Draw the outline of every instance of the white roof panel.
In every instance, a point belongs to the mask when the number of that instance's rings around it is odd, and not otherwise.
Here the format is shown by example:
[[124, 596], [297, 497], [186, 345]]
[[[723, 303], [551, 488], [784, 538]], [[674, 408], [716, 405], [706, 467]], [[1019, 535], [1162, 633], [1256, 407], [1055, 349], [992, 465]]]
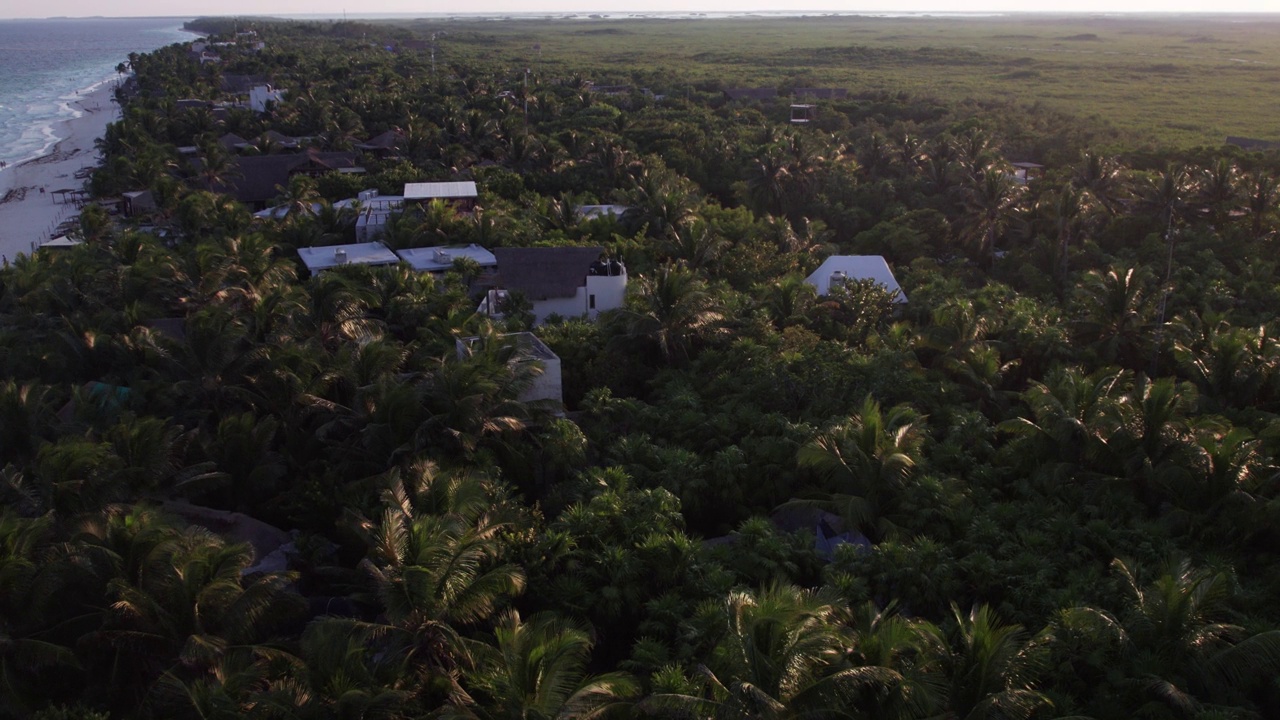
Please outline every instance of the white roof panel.
[[390, 265], [399, 263], [399, 257], [380, 242], [371, 242], [330, 246], [298, 248], [299, 255], [312, 274], [342, 265]]
[[[442, 246], [408, 249], [397, 251], [398, 256], [412, 266], [415, 271], [424, 272], [445, 272], [453, 269], [453, 260], [460, 257], [472, 258], [482, 267], [496, 267], [497, 261], [493, 253], [478, 245], [473, 244], [466, 246]], [[444, 253], [443, 257], [437, 253]]]
[[884, 286], [889, 290], [899, 292], [895, 302], [905, 303], [907, 299], [883, 256], [830, 256], [805, 280], [816, 288], [819, 296], [828, 294], [831, 277], [834, 273], [842, 272], [851, 280], [870, 279]]
[[439, 199], [472, 198], [477, 197], [477, 189], [474, 181], [465, 181], [463, 182], [442, 182], [406, 183], [404, 190], [404, 197], [406, 201]]

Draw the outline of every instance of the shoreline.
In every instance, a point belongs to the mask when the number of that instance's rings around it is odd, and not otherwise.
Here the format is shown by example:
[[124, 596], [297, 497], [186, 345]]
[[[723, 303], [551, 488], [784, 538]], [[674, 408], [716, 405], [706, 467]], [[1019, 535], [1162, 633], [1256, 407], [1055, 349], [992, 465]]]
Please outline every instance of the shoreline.
[[72, 203], [56, 202], [54, 192], [61, 190], [81, 190], [87, 181], [75, 175], [86, 168], [96, 168], [100, 162], [95, 144], [104, 134], [108, 124], [119, 119], [121, 110], [114, 102], [114, 84], [109, 79], [97, 84], [96, 88], [67, 103], [80, 115], [57, 122], [54, 133], [59, 139], [42, 154], [0, 170], [0, 254], [11, 262], [20, 254], [27, 254], [52, 237], [60, 224], [78, 215], [78, 207]]

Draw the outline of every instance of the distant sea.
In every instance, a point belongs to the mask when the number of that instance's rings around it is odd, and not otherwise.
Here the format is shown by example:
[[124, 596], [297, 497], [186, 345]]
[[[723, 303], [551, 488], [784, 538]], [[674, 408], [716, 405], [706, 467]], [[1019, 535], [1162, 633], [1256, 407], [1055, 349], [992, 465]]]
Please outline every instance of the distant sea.
[[127, 19], [0, 20], [0, 159], [11, 165], [46, 153], [61, 138], [56, 135], [58, 122], [78, 116], [79, 112], [69, 105], [81, 93], [117, 79], [116, 66], [127, 59], [131, 52], [148, 52], [173, 43], [193, 39], [192, 34], [181, 31], [182, 19]]

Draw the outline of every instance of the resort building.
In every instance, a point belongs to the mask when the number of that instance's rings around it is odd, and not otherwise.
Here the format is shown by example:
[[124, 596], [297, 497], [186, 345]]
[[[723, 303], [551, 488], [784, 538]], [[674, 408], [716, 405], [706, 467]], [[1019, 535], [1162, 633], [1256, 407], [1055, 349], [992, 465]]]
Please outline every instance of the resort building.
[[[540, 370], [530, 387], [520, 394], [517, 399], [522, 402], [534, 402], [553, 403], [558, 410], [563, 408], [563, 397], [561, 360], [552, 350], [530, 331], [500, 335], [494, 338], [504, 344], [503, 350], [509, 349], [514, 353], [508, 362], [521, 363], [536, 363]], [[481, 350], [482, 337], [459, 338], [456, 342], [457, 355], [461, 359]]]
[[471, 244], [466, 246], [442, 246], [407, 249], [396, 251], [400, 258], [411, 266], [415, 271], [437, 274], [442, 274], [453, 270], [455, 259], [468, 258], [475, 261], [483, 271], [493, 271], [497, 266], [497, 260], [494, 253], [476, 244]]
[[406, 203], [417, 203], [422, 204], [429, 203], [435, 200], [442, 200], [452, 205], [461, 212], [469, 212], [474, 209], [478, 196], [477, 188], [474, 181], [459, 181], [455, 182], [435, 182], [407, 183], [404, 188], [404, 199]]
[[852, 280], [871, 280], [885, 287], [888, 291], [897, 293], [895, 303], [906, 303], [907, 299], [883, 256], [830, 256], [815, 271], [806, 278], [806, 282], [816, 288], [818, 296], [826, 296], [832, 289]]
[[603, 259], [603, 249], [599, 247], [545, 247], [541, 248], [496, 248], [494, 252], [498, 267], [496, 285], [486, 295], [478, 310], [493, 317], [500, 317], [505, 300], [511, 292], [518, 292], [531, 302], [535, 324], [542, 324], [551, 314], [568, 318], [585, 317], [594, 321], [601, 312], [623, 307], [627, 283], [626, 268], [620, 261]]
[[378, 242], [371, 242], [318, 247], [298, 248], [298, 254], [312, 276], [326, 270], [349, 265], [362, 265], [375, 266], [394, 265], [400, 262], [400, 258], [383, 244]]

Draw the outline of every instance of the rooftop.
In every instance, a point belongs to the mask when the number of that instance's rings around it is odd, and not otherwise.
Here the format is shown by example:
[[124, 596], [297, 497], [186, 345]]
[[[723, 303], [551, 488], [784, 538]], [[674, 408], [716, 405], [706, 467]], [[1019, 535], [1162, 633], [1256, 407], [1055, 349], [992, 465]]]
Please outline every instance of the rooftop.
[[457, 182], [441, 182], [407, 183], [404, 188], [404, 197], [406, 201], [440, 199], [473, 198], [477, 197], [477, 189], [474, 181], [459, 181]]
[[380, 242], [370, 242], [330, 246], [299, 248], [298, 253], [312, 274], [339, 266], [360, 264], [373, 266], [398, 264], [400, 258]]
[[906, 297], [883, 256], [832, 256], [827, 258], [805, 281], [814, 286], [820, 296], [828, 294], [833, 276], [841, 274], [851, 280], [870, 279], [883, 286], [890, 291], [897, 291], [896, 303], [903, 303], [907, 301]]
[[586, 247], [495, 248], [494, 252], [499, 268], [501, 286], [509, 290], [518, 290], [524, 293], [528, 299], [533, 301], [554, 298], [574, 297], [580, 287], [584, 286], [592, 264], [599, 260], [603, 252], [603, 247]]
[[494, 267], [498, 264], [495, 255], [487, 249], [475, 244], [465, 246], [442, 246], [406, 249], [397, 251], [398, 256], [413, 267], [416, 272], [442, 272], [451, 270], [455, 259], [465, 257], [473, 259], [482, 267]]

